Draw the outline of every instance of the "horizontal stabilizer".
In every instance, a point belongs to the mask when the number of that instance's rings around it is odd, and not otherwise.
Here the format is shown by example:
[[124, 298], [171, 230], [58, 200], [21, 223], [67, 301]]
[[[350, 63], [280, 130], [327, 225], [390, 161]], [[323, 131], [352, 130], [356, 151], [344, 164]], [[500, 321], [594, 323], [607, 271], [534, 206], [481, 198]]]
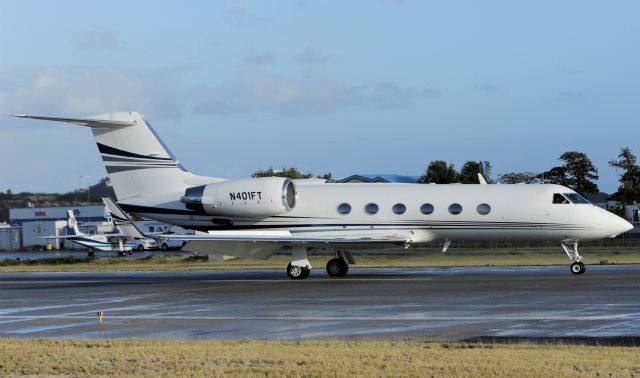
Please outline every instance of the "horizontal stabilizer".
[[129, 120], [116, 120], [110, 119], [110, 113], [100, 114], [91, 118], [66, 118], [60, 117], [40, 116], [20, 114], [12, 114], [13, 117], [41, 120], [70, 123], [83, 126], [95, 128], [118, 127], [134, 126], [136, 124], [132, 118]]

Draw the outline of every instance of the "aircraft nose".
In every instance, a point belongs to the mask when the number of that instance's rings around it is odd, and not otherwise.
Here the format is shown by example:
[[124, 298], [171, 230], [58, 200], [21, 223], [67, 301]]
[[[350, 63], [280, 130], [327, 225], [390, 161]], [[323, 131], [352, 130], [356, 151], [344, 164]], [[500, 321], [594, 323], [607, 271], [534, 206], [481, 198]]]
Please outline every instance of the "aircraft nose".
[[612, 237], [629, 231], [635, 227], [631, 223], [624, 219], [614, 214], [611, 214], [612, 216], [609, 222], [611, 233], [612, 231]]

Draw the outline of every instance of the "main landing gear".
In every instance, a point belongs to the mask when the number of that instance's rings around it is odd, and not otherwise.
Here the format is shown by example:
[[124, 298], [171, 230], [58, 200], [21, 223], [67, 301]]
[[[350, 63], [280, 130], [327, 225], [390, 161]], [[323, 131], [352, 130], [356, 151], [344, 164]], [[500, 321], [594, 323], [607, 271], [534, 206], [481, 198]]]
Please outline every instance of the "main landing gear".
[[[310, 276], [311, 266], [308, 257], [308, 253], [311, 249], [297, 247], [292, 249], [292, 255], [291, 260], [286, 269], [288, 277], [292, 279], [305, 279]], [[344, 277], [348, 272], [350, 264], [355, 264], [355, 260], [349, 251], [336, 251], [336, 256], [328, 261], [326, 267], [326, 271], [330, 277]]]
[[349, 251], [343, 251], [339, 250], [341, 251], [336, 251], [336, 257], [331, 259], [327, 262], [326, 269], [327, 272], [330, 277], [344, 277], [348, 272], [349, 268], [349, 264], [355, 264], [355, 260]]
[[292, 279], [306, 279], [310, 274], [312, 268], [308, 259], [308, 253], [309, 249], [302, 247], [296, 247], [292, 249], [291, 261], [287, 267], [287, 275]]
[[331, 277], [342, 277], [346, 276], [347, 272], [348, 272], [349, 266], [342, 258], [336, 257], [338, 258], [333, 258], [328, 261], [326, 267], [327, 274]]
[[586, 265], [582, 262], [582, 258], [578, 252], [578, 242], [576, 241], [569, 242], [571, 243], [562, 242], [561, 245], [568, 256], [573, 262], [570, 266], [571, 273], [575, 275], [582, 274], [586, 271]]
[[287, 275], [292, 279], [305, 279], [309, 276], [311, 271], [311, 267], [305, 267], [293, 265], [290, 262], [287, 267]]

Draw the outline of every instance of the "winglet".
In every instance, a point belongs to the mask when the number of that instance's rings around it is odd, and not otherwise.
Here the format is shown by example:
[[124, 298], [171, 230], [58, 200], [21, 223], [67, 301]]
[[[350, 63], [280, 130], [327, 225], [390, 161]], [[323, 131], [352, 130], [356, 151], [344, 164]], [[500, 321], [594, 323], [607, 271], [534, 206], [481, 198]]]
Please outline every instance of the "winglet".
[[485, 179], [481, 173], [477, 173], [479, 182], [479, 184], [484, 185], [488, 184], [487, 183]]
[[120, 232], [126, 235], [131, 236], [137, 238], [151, 238], [142, 231], [130, 217], [130, 216], [123, 211], [111, 198], [107, 197], [103, 197], [102, 199], [111, 215], [113, 220]]

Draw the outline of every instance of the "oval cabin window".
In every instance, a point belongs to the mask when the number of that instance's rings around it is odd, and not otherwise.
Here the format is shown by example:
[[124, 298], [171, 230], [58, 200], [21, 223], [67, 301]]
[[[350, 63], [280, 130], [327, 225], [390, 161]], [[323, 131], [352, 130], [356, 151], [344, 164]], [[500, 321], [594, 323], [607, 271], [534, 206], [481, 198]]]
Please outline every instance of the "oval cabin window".
[[371, 214], [375, 214], [378, 212], [379, 208], [377, 204], [373, 203], [370, 203], [366, 205], [365, 208], [366, 213]]
[[339, 213], [345, 215], [350, 213], [351, 211], [351, 206], [347, 203], [342, 203], [337, 208]]
[[490, 213], [491, 212], [491, 208], [489, 204], [484, 203], [479, 205], [478, 204], [477, 211], [478, 213], [482, 215], [486, 215]]
[[394, 213], [400, 215], [400, 214], [404, 214], [406, 211], [406, 207], [405, 205], [401, 203], [398, 203], [394, 205], [392, 209]]
[[451, 214], [456, 215], [460, 214], [462, 211], [463, 210], [461, 205], [457, 203], [456, 203], [449, 205], [449, 209], [448, 209]]
[[423, 214], [428, 215], [433, 213], [434, 211], [434, 207], [433, 205], [429, 203], [426, 203], [421, 206], [420, 210]]

